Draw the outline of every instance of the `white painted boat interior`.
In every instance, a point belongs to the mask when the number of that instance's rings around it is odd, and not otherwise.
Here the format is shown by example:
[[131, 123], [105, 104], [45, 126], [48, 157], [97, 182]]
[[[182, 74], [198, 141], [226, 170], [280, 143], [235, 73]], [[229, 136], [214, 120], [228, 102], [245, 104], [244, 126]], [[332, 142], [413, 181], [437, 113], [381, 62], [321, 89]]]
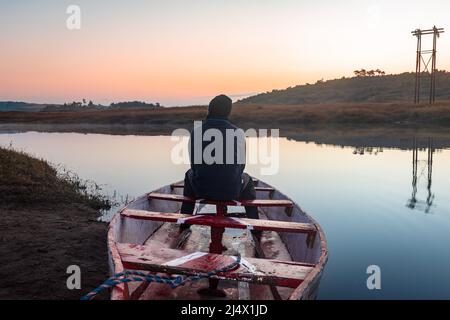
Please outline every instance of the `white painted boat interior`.
[[[314, 299], [327, 257], [326, 241], [319, 225], [295, 203], [292, 214], [288, 215], [284, 207], [269, 207], [259, 208], [260, 219], [276, 220], [292, 222], [311, 223], [317, 227], [318, 231], [314, 239], [312, 246], [307, 244], [307, 235], [300, 233], [279, 233], [271, 231], [264, 231], [261, 241], [261, 247], [267, 259], [302, 262], [312, 264], [316, 266], [304, 282], [296, 289], [276, 287], [282, 299]], [[175, 248], [179, 232], [178, 224], [125, 218], [120, 215], [120, 211], [115, 216], [110, 225], [108, 240], [110, 259], [110, 270], [112, 274], [122, 271], [121, 261], [115, 249], [115, 243], [151, 244], [166, 248]], [[166, 285], [153, 283], [149, 285], [141, 295], [139, 299], [212, 299], [198, 294], [196, 290], [209, 286], [206, 279], [173, 289]], [[257, 300], [274, 299], [273, 290], [267, 285], [250, 284], [236, 281], [220, 281], [219, 287], [227, 293], [226, 299]], [[248, 230], [236, 229], [226, 229], [223, 238], [223, 243], [227, 250], [222, 254], [227, 255], [240, 254], [244, 257], [256, 257], [255, 245]], [[180, 202], [162, 200], [148, 200], [146, 194], [127, 205], [125, 209], [131, 209], [173, 213], [179, 212], [181, 206]], [[189, 252], [201, 251], [208, 252], [210, 237], [210, 228], [205, 226], [191, 226], [192, 233], [182, 249]], [[112, 291], [112, 299], [126, 299], [126, 290], [131, 294], [139, 284], [130, 284], [128, 288], [120, 287]], [[278, 191], [271, 192], [257, 191], [257, 199], [290, 199]], [[168, 185], [153, 192], [172, 194], [182, 194], [183, 188], [172, 188]], [[196, 213], [215, 212], [215, 207], [208, 205], [196, 205]], [[241, 212], [246, 210], [242, 207], [229, 207], [228, 212]], [[271, 187], [262, 181], [257, 181], [257, 187]]]

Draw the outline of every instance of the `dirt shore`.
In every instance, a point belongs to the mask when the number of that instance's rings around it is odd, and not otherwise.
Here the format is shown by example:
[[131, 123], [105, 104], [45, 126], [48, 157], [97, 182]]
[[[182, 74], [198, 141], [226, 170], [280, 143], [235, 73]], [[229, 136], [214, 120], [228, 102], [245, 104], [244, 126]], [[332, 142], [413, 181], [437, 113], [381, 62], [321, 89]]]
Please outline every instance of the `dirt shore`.
[[[61, 204], [55, 205], [16, 209], [0, 209], [0, 273], [2, 280], [0, 287], [0, 299], [77, 299], [104, 281], [108, 275], [106, 239], [107, 224], [96, 221], [96, 212], [91, 209], [82, 206]], [[69, 265], [78, 265], [81, 269], [81, 290], [69, 290], [66, 285], [68, 275], [66, 271]], [[101, 298], [107, 298], [106, 294]]]
[[[108, 276], [106, 237], [108, 224], [98, 221], [100, 208], [108, 209], [109, 203], [98, 194], [87, 194], [82, 191], [85, 185], [81, 179], [62, 177], [56, 169], [45, 161], [11, 149], [0, 148], [0, 299], [77, 299], [103, 282]], [[67, 269], [69, 265], [78, 265], [81, 270], [81, 290], [69, 290], [66, 285], [68, 276]]]

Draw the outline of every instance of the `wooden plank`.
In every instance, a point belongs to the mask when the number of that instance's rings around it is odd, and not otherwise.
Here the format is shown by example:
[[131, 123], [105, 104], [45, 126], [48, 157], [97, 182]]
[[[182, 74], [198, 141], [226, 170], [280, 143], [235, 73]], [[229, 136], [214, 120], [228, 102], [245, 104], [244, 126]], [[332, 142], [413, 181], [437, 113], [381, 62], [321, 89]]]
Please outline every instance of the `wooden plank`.
[[[275, 189], [270, 187], [254, 187], [255, 191], [267, 192], [271, 192], [275, 191]], [[174, 183], [176, 184], [172, 184], [171, 187], [173, 189], [179, 189], [184, 188], [184, 184], [182, 183]]]
[[225, 206], [239, 206], [262, 207], [284, 207], [293, 208], [293, 203], [289, 200], [268, 200], [264, 199], [248, 200], [244, 200], [218, 201], [203, 199], [197, 199], [174, 194], [169, 194], [155, 193], [153, 192], [148, 194], [148, 199], [163, 200], [170, 201], [198, 203], [205, 204], [211, 204]]
[[[265, 253], [264, 252], [262, 248], [260, 243], [260, 239], [253, 234], [252, 233], [252, 237], [254, 241], [255, 245], [255, 250], [258, 257], [262, 259], [266, 259]], [[282, 300], [282, 298], [276, 286], [271, 285], [269, 286], [272, 294], [275, 300]]]
[[156, 221], [176, 223], [184, 223], [190, 225], [201, 225], [220, 228], [226, 228], [243, 229], [269, 231], [316, 234], [316, 229], [314, 225], [306, 223], [291, 222], [271, 220], [252, 219], [244, 218], [235, 218], [212, 215], [192, 215], [173, 213], [166, 213], [138, 210], [125, 209], [120, 215], [130, 218], [136, 219]]
[[[250, 284], [247, 282], [243, 282], [241, 281], [237, 283], [238, 300], [251, 300]], [[246, 246], [245, 241], [239, 244], [236, 249], [238, 254], [242, 255], [240, 256], [245, 256], [246, 254]]]
[[275, 190], [274, 188], [268, 187], [254, 187], [255, 191], [268, 192], [274, 192]]
[[[145, 270], [170, 274], [193, 275], [205, 275], [210, 271], [222, 268], [230, 264], [235, 261], [235, 257], [202, 252], [190, 253], [180, 250], [164, 248], [157, 246], [148, 245], [144, 246], [134, 244], [116, 243], [124, 268], [129, 269]], [[214, 276], [213, 279], [228, 280], [234, 280], [260, 284], [274, 285], [294, 288], [298, 287], [313, 268], [292, 262], [287, 262], [281, 261], [250, 258], [245, 257], [240, 266], [233, 270]]]

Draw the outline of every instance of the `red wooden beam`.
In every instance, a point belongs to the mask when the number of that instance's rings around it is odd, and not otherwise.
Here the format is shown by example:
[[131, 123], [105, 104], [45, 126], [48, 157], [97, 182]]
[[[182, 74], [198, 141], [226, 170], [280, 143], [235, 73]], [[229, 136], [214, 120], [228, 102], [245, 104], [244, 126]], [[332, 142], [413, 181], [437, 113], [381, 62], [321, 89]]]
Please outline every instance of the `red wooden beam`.
[[152, 193], [147, 194], [149, 199], [172, 201], [197, 203], [206, 204], [210, 204], [222, 206], [240, 206], [263, 207], [284, 207], [293, 208], [293, 203], [289, 200], [268, 200], [264, 199], [250, 200], [244, 200], [236, 201], [238, 200], [224, 201], [218, 201], [203, 199], [197, 199], [174, 194]]
[[[270, 187], [254, 187], [255, 191], [270, 192], [276, 191], [275, 190], [275, 189]], [[175, 183], [177, 184], [172, 184], [171, 187], [173, 189], [179, 189], [184, 188], [184, 184], [182, 183]]]
[[[125, 269], [147, 270], [149, 271], [183, 275], [205, 275], [210, 271], [222, 268], [230, 264], [235, 261], [235, 257], [209, 253], [200, 252], [190, 253], [180, 250], [164, 248], [157, 246], [148, 245], [144, 246], [133, 244], [116, 243], [117, 247]], [[245, 257], [242, 261], [241, 265], [236, 269], [214, 276], [213, 279], [226, 280], [234, 280], [254, 283], [289, 287], [294, 288], [298, 287], [308, 274], [314, 268], [291, 262], [250, 258]]]
[[272, 220], [265, 220], [241, 218], [224, 217], [213, 215], [192, 215], [173, 213], [166, 213], [127, 209], [121, 212], [121, 215], [129, 218], [145, 220], [157, 221], [175, 223], [182, 223], [190, 225], [201, 225], [220, 228], [226, 228], [275, 231], [280, 232], [304, 233], [313, 234], [317, 233], [314, 225], [305, 223], [291, 222]]

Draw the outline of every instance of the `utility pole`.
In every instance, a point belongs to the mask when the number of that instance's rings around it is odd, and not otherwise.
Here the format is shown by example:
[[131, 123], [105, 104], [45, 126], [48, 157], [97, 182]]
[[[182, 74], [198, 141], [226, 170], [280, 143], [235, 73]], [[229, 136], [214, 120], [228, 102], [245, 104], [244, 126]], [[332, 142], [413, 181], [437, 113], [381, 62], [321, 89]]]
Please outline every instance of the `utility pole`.
[[[415, 86], [415, 92], [414, 103], [420, 103], [421, 80], [422, 72], [429, 73], [430, 77], [429, 100], [430, 105], [435, 102], [436, 88], [436, 52], [437, 52], [436, 48], [437, 38], [439, 38], [441, 33], [444, 33], [444, 29], [435, 26], [431, 29], [424, 30], [418, 29], [411, 32], [417, 39], [416, 63]], [[432, 49], [422, 50], [422, 35], [433, 35]], [[422, 63], [424, 68], [422, 69]]]

